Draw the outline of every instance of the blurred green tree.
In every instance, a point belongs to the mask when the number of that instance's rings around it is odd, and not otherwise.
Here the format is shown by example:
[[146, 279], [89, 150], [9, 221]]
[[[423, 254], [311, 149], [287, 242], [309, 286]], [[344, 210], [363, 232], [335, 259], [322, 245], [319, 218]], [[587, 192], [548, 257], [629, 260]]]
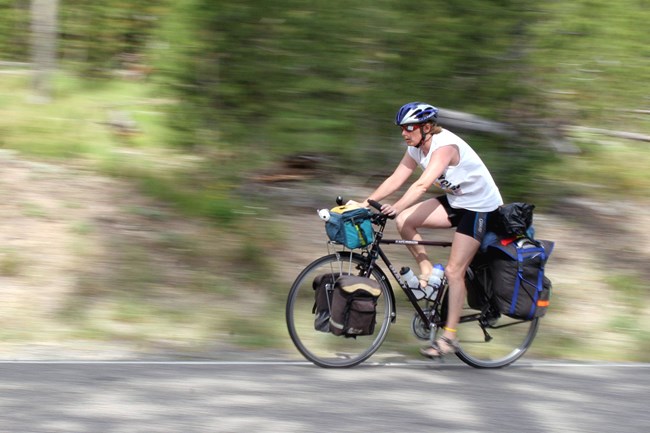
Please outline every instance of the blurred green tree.
[[107, 0], [99, 2], [87, 0], [65, 0], [61, 9], [61, 49], [60, 56], [64, 62], [74, 69], [87, 76], [96, 77], [107, 76], [113, 69], [122, 67], [126, 63], [135, 63], [134, 56], [141, 57], [145, 55], [152, 33], [165, 11], [166, 0]]
[[[173, 106], [168, 121], [175, 133], [169, 140], [186, 147], [215, 148], [237, 153], [243, 143], [250, 154], [245, 160], [262, 162], [297, 153], [315, 152], [331, 154], [340, 165], [363, 170], [392, 162], [401, 151], [391, 123], [396, 108], [408, 100], [426, 100], [439, 106], [463, 110], [507, 121], [512, 107], [533, 105], [524, 102], [535, 96], [527, 82], [530, 71], [526, 51], [528, 26], [534, 22], [530, 0], [470, 0], [457, 4], [434, 0], [424, 9], [404, 0], [360, 0], [353, 3], [337, 0], [325, 2], [298, 0], [233, 2], [222, 0], [152, 0], [91, 2], [87, 0], [65, 0], [60, 6], [58, 47], [60, 64], [87, 77], [110, 77], [114, 70], [150, 69], [153, 61], [163, 90], [168, 90], [181, 102]], [[1, 24], [19, 29], [24, 20], [24, 2], [9, 3], [5, 0], [4, 8], [13, 12], [0, 18]], [[492, 138], [481, 137], [474, 145], [488, 149], [499, 145]], [[17, 35], [0, 41], [4, 46], [21, 38]], [[14, 51], [14, 58], [21, 58], [21, 51]]]
[[175, 3], [164, 33], [169, 48], [161, 55], [169, 84], [184, 101], [172, 117], [178, 129], [202, 131], [198, 134], [181, 134], [185, 145], [207, 144], [200, 137], [212, 142], [217, 129], [225, 140], [245, 137], [258, 152], [281, 154], [325, 148], [351, 162], [364, 161], [376, 141], [387, 138], [394, 110], [405, 101], [424, 99], [438, 105], [471, 110], [490, 117], [502, 117], [514, 100], [526, 94], [522, 81], [527, 71], [523, 46], [528, 22], [527, 0], [469, 1], [459, 6], [433, 0], [425, 10], [403, 0], [361, 0], [353, 3], [336, 0], [325, 2], [288, 0], [269, 4], [259, 1], [234, 2], [207, 0], [182, 0]]
[[57, 56], [56, 51], [57, 32], [58, 0], [32, 0], [31, 7], [32, 62], [33, 68], [33, 88], [36, 99], [42, 102], [47, 102], [51, 96], [51, 76], [55, 69]]
[[2, 56], [0, 60], [18, 62], [25, 62], [29, 60], [30, 44], [29, 36], [30, 32], [30, 0], [0, 0], [0, 52]]
[[[60, 2], [57, 17], [57, 39], [58, 57], [65, 65], [85, 74], [96, 76], [105, 74], [120, 64], [122, 54], [145, 54], [153, 31], [166, 11], [167, 0], [107, 0], [100, 2], [85, 0], [66, 0]], [[27, 0], [0, 0], [0, 50], [4, 60], [27, 62], [31, 59], [30, 43], [31, 37], [31, 24], [30, 7], [32, 3], [38, 5], [39, 1], [33, 2]], [[44, 5], [50, 5], [55, 2], [47, 1]]]

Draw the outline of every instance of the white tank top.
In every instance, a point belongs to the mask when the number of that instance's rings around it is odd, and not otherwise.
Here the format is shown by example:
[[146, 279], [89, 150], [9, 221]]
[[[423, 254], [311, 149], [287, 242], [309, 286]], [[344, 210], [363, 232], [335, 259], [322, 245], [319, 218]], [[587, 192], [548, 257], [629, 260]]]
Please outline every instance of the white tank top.
[[446, 194], [451, 207], [465, 209], [477, 212], [489, 212], [494, 210], [503, 203], [499, 190], [487, 168], [478, 155], [465, 141], [450, 131], [443, 129], [440, 133], [433, 135], [430, 152], [425, 156], [420, 148], [408, 147], [407, 152], [424, 170], [428, 165], [431, 156], [436, 149], [448, 145], [455, 145], [458, 149], [460, 157], [458, 165], [448, 167], [433, 184], [443, 190]]

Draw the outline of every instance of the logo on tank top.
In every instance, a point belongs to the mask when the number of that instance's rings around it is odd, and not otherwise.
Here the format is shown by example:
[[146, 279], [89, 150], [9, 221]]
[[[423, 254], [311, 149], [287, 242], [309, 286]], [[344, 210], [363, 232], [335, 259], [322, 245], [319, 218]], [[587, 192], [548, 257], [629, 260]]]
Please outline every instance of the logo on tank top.
[[438, 187], [447, 193], [455, 195], [462, 195], [462, 190], [460, 189], [460, 185], [454, 185], [446, 179], [444, 173], [433, 183]]

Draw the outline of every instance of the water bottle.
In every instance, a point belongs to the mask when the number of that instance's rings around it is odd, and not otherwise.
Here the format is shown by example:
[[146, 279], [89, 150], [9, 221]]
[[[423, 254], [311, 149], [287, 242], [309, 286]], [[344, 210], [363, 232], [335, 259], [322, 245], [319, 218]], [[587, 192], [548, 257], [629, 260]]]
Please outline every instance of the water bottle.
[[444, 266], [441, 264], [435, 264], [432, 273], [428, 280], [427, 286], [425, 288], [425, 295], [429, 300], [434, 300], [441, 285], [444, 274]]
[[418, 300], [419, 300], [425, 297], [425, 293], [420, 286], [418, 277], [414, 273], [409, 267], [401, 267], [400, 274], [416, 298]]

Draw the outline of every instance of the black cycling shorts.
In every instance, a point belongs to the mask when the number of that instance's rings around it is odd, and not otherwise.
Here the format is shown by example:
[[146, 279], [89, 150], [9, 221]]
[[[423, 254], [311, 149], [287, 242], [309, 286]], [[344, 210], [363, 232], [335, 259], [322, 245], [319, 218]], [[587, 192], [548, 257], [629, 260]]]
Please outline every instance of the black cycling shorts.
[[436, 198], [442, 204], [446, 211], [450, 222], [452, 226], [457, 228], [456, 232], [472, 237], [481, 243], [484, 236], [487, 231], [493, 231], [496, 220], [497, 210], [489, 212], [477, 212], [465, 209], [452, 208], [449, 203], [447, 195], [443, 195]]

